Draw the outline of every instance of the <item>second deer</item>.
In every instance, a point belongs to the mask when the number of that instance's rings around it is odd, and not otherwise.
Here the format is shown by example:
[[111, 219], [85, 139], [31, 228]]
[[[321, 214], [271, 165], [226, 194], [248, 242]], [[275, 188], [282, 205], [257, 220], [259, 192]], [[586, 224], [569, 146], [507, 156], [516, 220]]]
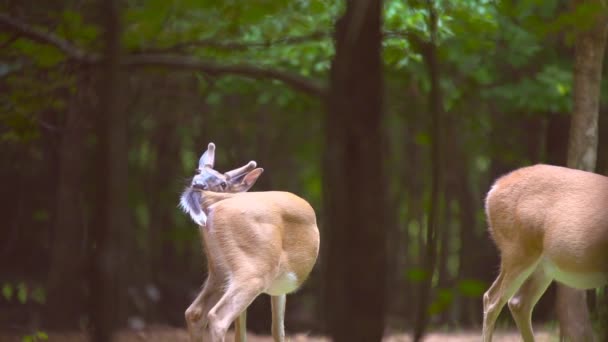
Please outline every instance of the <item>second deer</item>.
[[484, 315], [482, 338], [485, 342], [491, 341], [496, 319], [507, 301], [509, 308], [524, 341], [534, 341], [531, 319], [533, 308], [553, 280], [578, 289], [591, 289], [608, 284], [608, 178], [594, 173], [548, 165], [538, 165], [519, 169], [497, 180], [486, 197], [486, 212], [490, 232], [500, 252], [501, 259], [500, 274], [483, 297]]

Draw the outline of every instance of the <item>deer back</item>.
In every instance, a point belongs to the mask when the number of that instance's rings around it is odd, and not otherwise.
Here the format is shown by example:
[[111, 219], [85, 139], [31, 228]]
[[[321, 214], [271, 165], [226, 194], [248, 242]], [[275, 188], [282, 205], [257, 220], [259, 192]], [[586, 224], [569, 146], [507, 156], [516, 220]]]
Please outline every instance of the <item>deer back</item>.
[[519, 250], [519, 253], [542, 254], [564, 270], [582, 272], [608, 272], [608, 209], [608, 178], [597, 174], [578, 170], [542, 164], [519, 169], [498, 179], [488, 194], [486, 201], [486, 210], [491, 234], [502, 253], [506, 250]]

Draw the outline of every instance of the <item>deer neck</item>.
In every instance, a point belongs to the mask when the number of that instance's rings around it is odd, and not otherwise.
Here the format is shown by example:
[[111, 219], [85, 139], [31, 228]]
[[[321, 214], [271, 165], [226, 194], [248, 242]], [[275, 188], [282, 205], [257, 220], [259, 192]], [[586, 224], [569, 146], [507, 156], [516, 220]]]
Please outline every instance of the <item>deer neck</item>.
[[236, 195], [232, 193], [223, 193], [207, 191], [201, 191], [201, 197], [200, 201], [203, 212], [208, 215], [210, 210], [210, 207], [217, 203], [221, 201], [232, 197]]

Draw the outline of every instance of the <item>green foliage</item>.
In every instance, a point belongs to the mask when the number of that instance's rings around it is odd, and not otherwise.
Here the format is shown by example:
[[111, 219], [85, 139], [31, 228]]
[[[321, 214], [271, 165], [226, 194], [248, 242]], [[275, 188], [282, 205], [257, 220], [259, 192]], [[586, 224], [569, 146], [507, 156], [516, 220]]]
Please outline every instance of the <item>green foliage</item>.
[[7, 282], [2, 285], [2, 294], [4, 298], [8, 301], [15, 299], [21, 304], [25, 304], [32, 301], [38, 304], [46, 304], [46, 292], [44, 288], [40, 286], [33, 287], [33, 286], [28, 287], [28, 285], [24, 282], [13, 283]]
[[99, 30], [97, 26], [84, 21], [82, 16], [80, 13], [68, 9], [63, 11], [61, 14], [61, 24], [58, 29], [58, 34], [81, 46], [91, 46], [99, 36]]
[[512, 111], [551, 112], [560, 113], [569, 112], [571, 109], [571, 94], [572, 74], [569, 72], [555, 65], [546, 65], [533, 77], [526, 77], [514, 83], [487, 89], [484, 93], [485, 98], [500, 99], [505, 105], [502, 109]]
[[2, 288], [2, 292], [4, 297], [7, 301], [10, 301], [12, 299], [13, 295], [13, 286], [9, 283], [5, 283]]
[[430, 315], [434, 315], [442, 312], [446, 310], [452, 304], [455, 297], [453, 289], [443, 289], [439, 288], [441, 289], [437, 289], [435, 298], [429, 307], [428, 311]]
[[46, 292], [43, 287], [38, 286], [33, 289], [30, 295], [33, 301], [39, 304], [45, 304], [46, 302]]
[[465, 296], [470, 297], [480, 297], [486, 290], [488, 288], [488, 284], [475, 279], [465, 279], [460, 281], [459, 281], [456, 287], [459, 293]]
[[36, 331], [35, 333], [28, 335], [23, 336], [22, 338], [22, 342], [33, 342], [44, 341], [49, 339], [47, 333], [42, 331]]
[[411, 268], [406, 271], [405, 275], [407, 279], [413, 282], [421, 282], [427, 278], [430, 275], [428, 271], [422, 268]]
[[21, 304], [25, 304], [27, 302], [28, 294], [26, 285], [22, 282], [20, 282], [17, 286], [17, 297], [19, 301]]

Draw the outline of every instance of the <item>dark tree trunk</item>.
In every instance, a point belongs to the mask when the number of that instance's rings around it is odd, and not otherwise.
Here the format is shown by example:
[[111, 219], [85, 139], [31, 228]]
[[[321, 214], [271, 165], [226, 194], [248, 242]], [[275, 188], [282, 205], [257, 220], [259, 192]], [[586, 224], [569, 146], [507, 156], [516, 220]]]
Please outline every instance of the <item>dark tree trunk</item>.
[[[598, 133], [598, 119], [601, 79], [608, 20], [608, 16], [602, 11], [598, 11], [595, 24], [588, 31], [580, 32], [576, 35], [574, 58], [573, 110], [570, 131], [568, 154], [568, 167], [594, 172], [596, 166]], [[561, 339], [572, 341], [593, 341], [593, 333], [586, 301], [586, 292], [579, 290], [575, 290], [562, 285], [558, 285], [556, 306], [560, 329]], [[604, 7], [600, 1], [591, 1], [599, 6]]]
[[[87, 159], [85, 144], [85, 138], [88, 133], [89, 121], [87, 96], [89, 85], [84, 80], [76, 84], [79, 90], [73, 96], [67, 111], [59, 153], [59, 166], [55, 207], [54, 235], [52, 239], [49, 271], [47, 280], [48, 302], [46, 306], [45, 321], [47, 326], [53, 328], [78, 328], [80, 317], [85, 311], [86, 292], [85, 259], [86, 254], [85, 239], [87, 220], [85, 216], [85, 209], [82, 204], [84, 196], [84, 172]], [[57, 306], [62, 308], [58, 313]]]
[[431, 41], [423, 47], [423, 57], [425, 61], [431, 83], [429, 98], [429, 106], [431, 117], [431, 165], [432, 169], [431, 178], [431, 199], [428, 214], [424, 266], [427, 276], [420, 284], [420, 294], [414, 331], [414, 341], [420, 341], [424, 335], [428, 322], [428, 308], [431, 298], [431, 290], [432, 280], [435, 270], [437, 254], [437, 228], [440, 210], [441, 164], [440, 148], [442, 145], [440, 139], [441, 116], [443, 111], [442, 94], [440, 86], [440, 68], [437, 50], [437, 29], [438, 21], [436, 8], [432, 0], [427, 1], [429, 16], [428, 23]]
[[334, 341], [381, 341], [384, 329], [385, 295], [387, 183], [384, 167], [384, 135], [382, 131], [383, 111], [382, 105], [383, 91], [381, 49], [381, 22], [382, 0], [348, 1], [345, 14], [336, 23], [335, 38], [336, 52], [331, 68], [327, 115], [325, 124], [326, 136], [326, 150], [324, 156], [324, 200], [326, 220], [325, 226], [327, 249], [325, 273], [325, 296], [327, 300], [328, 330]]
[[98, 127], [99, 148], [97, 157], [99, 177], [97, 218], [92, 236], [91, 255], [92, 270], [90, 281], [92, 336], [94, 342], [109, 341], [114, 331], [126, 322], [126, 289], [125, 278], [127, 274], [126, 266], [128, 262], [124, 256], [127, 249], [125, 245], [125, 236], [129, 231], [128, 219], [129, 217], [127, 195], [128, 183], [127, 167], [128, 163], [127, 124], [127, 117], [119, 111], [120, 83], [119, 61], [120, 57], [120, 16], [118, 0], [102, 0], [99, 2], [104, 32], [104, 54], [105, 62], [101, 70], [100, 95], [100, 109]]

